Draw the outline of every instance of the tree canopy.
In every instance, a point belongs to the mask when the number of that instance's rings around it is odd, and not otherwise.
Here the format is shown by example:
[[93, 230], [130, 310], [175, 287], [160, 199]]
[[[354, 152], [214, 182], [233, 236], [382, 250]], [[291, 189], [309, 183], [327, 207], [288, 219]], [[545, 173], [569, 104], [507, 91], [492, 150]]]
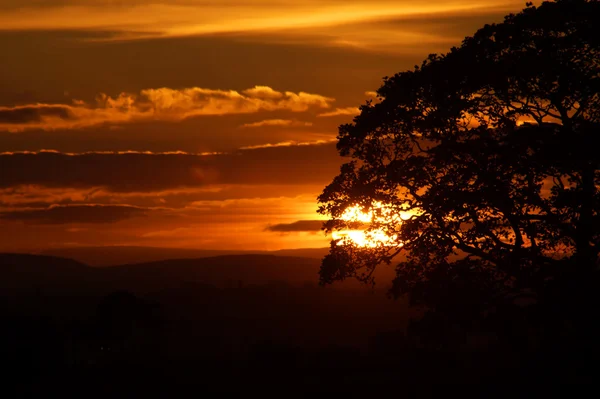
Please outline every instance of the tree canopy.
[[371, 283], [376, 266], [399, 258], [393, 292], [397, 295], [410, 294], [414, 302], [429, 303], [428, 293], [453, 289], [456, 294], [467, 283], [483, 296], [490, 292], [511, 293], [534, 290], [567, 266], [580, 270], [594, 270], [600, 250], [600, 155], [595, 143], [600, 131], [600, 37], [595, 30], [600, 21], [599, 0], [559, 0], [534, 7], [530, 2], [522, 12], [506, 16], [503, 23], [486, 25], [445, 55], [430, 55], [419, 67], [385, 78], [374, 99], [361, 106], [361, 113], [351, 123], [340, 126], [337, 147], [341, 155], [349, 158], [340, 173], [319, 197], [320, 212], [330, 217], [325, 229], [333, 231], [357, 227], [342, 216], [350, 207], [358, 207], [372, 216], [364, 227], [367, 234], [382, 231], [389, 239], [365, 247], [346, 239], [333, 240], [330, 254], [324, 259], [321, 270], [322, 284], [352, 277]]

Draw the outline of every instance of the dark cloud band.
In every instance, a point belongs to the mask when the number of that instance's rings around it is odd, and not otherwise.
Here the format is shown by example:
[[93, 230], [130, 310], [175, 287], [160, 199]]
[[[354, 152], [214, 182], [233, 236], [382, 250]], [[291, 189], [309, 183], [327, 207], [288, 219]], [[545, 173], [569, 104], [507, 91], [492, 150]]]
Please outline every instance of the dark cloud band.
[[19, 125], [33, 122], [37, 123], [41, 122], [44, 118], [53, 117], [63, 120], [67, 120], [71, 118], [68, 106], [54, 105], [33, 105], [31, 106], [23, 106], [10, 108], [0, 107], [0, 124], [10, 124]]
[[299, 232], [316, 232], [320, 231], [323, 225], [324, 221], [322, 220], [300, 220], [295, 222], [287, 224], [278, 224], [272, 225], [267, 227], [267, 231], [284, 233]]
[[145, 216], [144, 208], [125, 205], [70, 205], [68, 206], [52, 206], [45, 209], [40, 209], [20, 211], [0, 212], [0, 219], [12, 221], [20, 221], [37, 224], [58, 224], [81, 223], [112, 223], [138, 216]]
[[251, 185], [274, 184], [325, 184], [338, 172], [341, 160], [337, 155], [334, 143], [315, 145], [295, 145], [241, 150], [226, 154], [200, 155], [181, 153], [95, 153], [69, 154], [54, 152], [24, 153], [0, 153], [0, 189], [26, 185], [35, 185], [47, 187], [103, 187], [114, 192], [148, 192], [181, 187], [199, 187], [216, 184], [240, 184]]

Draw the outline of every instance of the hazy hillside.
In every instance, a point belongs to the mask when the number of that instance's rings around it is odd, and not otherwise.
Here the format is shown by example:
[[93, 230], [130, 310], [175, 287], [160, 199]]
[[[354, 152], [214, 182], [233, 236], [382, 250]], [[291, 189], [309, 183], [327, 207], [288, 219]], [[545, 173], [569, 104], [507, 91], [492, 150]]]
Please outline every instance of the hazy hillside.
[[37, 255], [31, 254], [0, 253], [0, 264], [2, 272], [4, 273], [8, 271], [28, 270], [35, 271], [39, 273], [45, 273], [56, 270], [69, 271], [78, 270], [87, 267], [87, 265], [83, 263], [74, 260], [56, 256]]
[[65, 294], [71, 291], [71, 287], [76, 287], [93, 278], [91, 274], [91, 268], [84, 264], [73, 260], [58, 257], [21, 254], [0, 254], [0, 294], [7, 295], [15, 293], [29, 293], [38, 292], [42, 289], [50, 289], [57, 292], [65, 290]]
[[[342, 345], [365, 347], [379, 332], [402, 330], [410, 317], [405, 302], [387, 299], [384, 290], [375, 291], [351, 282], [330, 287], [318, 287], [318, 274], [320, 260], [316, 259], [267, 255], [234, 255], [195, 259], [185, 259], [96, 268], [68, 259], [44, 256], [0, 254], [0, 310], [7, 314], [10, 331], [3, 336], [0, 330], [0, 350], [13, 350], [15, 359], [19, 359], [20, 352], [10, 348], [53, 348], [54, 352], [43, 358], [53, 362], [102, 362], [108, 371], [125, 359], [136, 364], [155, 362], [157, 368], [164, 364], [178, 364], [179, 370], [187, 370], [189, 364], [223, 364], [234, 358], [240, 368], [247, 361], [267, 361], [272, 347], [306, 348], [308, 357], [330, 346], [336, 348]], [[67, 344], [73, 352], [61, 350]], [[113, 350], [112, 354], [102, 353], [107, 348]]]
[[[264, 255], [229, 255], [191, 259], [174, 259], [152, 262], [138, 263], [99, 268], [92, 268], [83, 263], [69, 259], [56, 257], [16, 254], [0, 254], [0, 262], [1, 286], [15, 290], [52, 289], [57, 288], [64, 289], [66, 285], [74, 292], [120, 289], [143, 293], [175, 288], [188, 283], [203, 283], [225, 288], [256, 284], [263, 284], [279, 282], [298, 286], [307, 284], [317, 285], [321, 259], [286, 256]], [[377, 275], [380, 287], [387, 287], [392, 277], [392, 268], [382, 266]], [[366, 290], [370, 289], [353, 280], [334, 284], [335, 289], [347, 288]]]
[[288, 284], [301, 285], [305, 283], [317, 284], [320, 261], [316, 259], [292, 257], [279, 257], [271, 255], [225, 255], [227, 256], [210, 257], [195, 259], [177, 259], [93, 269], [98, 278], [107, 283], [147, 291], [176, 288], [182, 284], [193, 283], [202, 283], [209, 284], [224, 288], [255, 284], [265, 284], [271, 282], [283, 282]]
[[328, 252], [329, 248], [317, 248], [297, 249], [274, 251], [270, 252], [266, 251], [209, 250], [177, 248], [145, 247], [130, 246], [100, 246], [96, 247], [80, 247], [58, 248], [41, 251], [39, 255], [47, 255], [68, 258], [77, 260], [91, 266], [111, 266], [116, 265], [159, 261], [171, 259], [191, 259], [229, 255], [258, 254], [266, 254], [312, 258], [322, 259]]

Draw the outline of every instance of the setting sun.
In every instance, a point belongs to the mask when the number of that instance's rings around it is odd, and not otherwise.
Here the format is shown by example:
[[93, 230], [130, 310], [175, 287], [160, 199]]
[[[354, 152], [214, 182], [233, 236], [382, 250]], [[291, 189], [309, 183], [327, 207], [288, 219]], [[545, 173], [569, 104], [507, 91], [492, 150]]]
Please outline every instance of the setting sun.
[[407, 212], [398, 212], [391, 207], [380, 202], [376, 202], [371, 205], [370, 209], [357, 205], [347, 208], [339, 219], [353, 225], [365, 226], [360, 229], [346, 229], [332, 232], [332, 238], [342, 245], [355, 245], [360, 247], [395, 246], [401, 246], [402, 244], [398, 242], [398, 235], [391, 231], [390, 227], [397, 229], [403, 220], [405, 220], [412, 215]]

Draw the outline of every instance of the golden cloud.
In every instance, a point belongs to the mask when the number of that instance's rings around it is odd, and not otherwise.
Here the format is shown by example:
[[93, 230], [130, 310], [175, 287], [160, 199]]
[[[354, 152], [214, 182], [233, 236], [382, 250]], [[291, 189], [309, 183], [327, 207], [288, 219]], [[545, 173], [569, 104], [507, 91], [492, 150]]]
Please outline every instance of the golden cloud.
[[241, 146], [240, 150], [246, 150], [261, 149], [281, 147], [302, 146], [320, 145], [327, 144], [337, 142], [337, 139], [330, 139], [328, 140], [318, 140], [310, 142], [287, 141], [275, 143], [269, 143], [265, 144], [242, 147]]
[[266, 86], [258, 86], [241, 92], [210, 89], [196, 87], [180, 89], [162, 88], [142, 90], [139, 94], [122, 93], [115, 97], [104, 94], [99, 95], [94, 105], [78, 100], [70, 104], [34, 104], [9, 107], [0, 107], [0, 130], [16, 132], [32, 129], [52, 130], [57, 129], [75, 129], [104, 124], [120, 124], [144, 121], [178, 121], [197, 116], [236, 114], [248, 114], [269, 111], [284, 110], [294, 112], [305, 112], [311, 108], [328, 109], [335, 99], [311, 93], [280, 92]]
[[283, 127], [309, 127], [313, 125], [311, 122], [306, 122], [293, 120], [277, 119], [270, 119], [268, 120], [263, 120], [258, 122], [248, 123], [241, 126], [243, 128], [255, 128], [268, 126]]
[[[241, 37], [255, 41], [271, 43], [296, 43], [320, 47], [345, 47], [364, 52], [389, 53], [421, 55], [444, 51], [460, 42], [468, 34], [485, 23], [500, 22], [506, 13], [519, 11], [526, 3], [522, 0], [434, 0], [418, 3], [413, 0], [355, 0], [351, 1], [331, 0], [271, 0], [267, 1], [249, 0], [159, 0], [150, 2], [139, 0], [106, 4], [101, 0], [2, 0], [26, 5], [0, 8], [0, 30], [76, 30], [101, 33], [82, 39], [90, 41], [120, 41], [161, 38], [226, 35], [237, 39]], [[543, 0], [534, 0], [535, 5]]]
[[104, 1], [84, 0], [63, 0], [59, 2], [47, 1], [42, 8], [39, 1], [25, 0], [16, 1], [20, 6], [8, 7], [0, 13], [0, 29], [96, 29], [101, 30], [112, 29], [124, 32], [122, 39], [131, 38], [131, 32], [138, 32], [133, 37], [152, 37], [200, 35], [234, 32], [260, 32], [287, 29], [313, 29], [319, 27], [334, 27], [345, 24], [379, 20], [389, 18], [406, 17], [422, 15], [458, 13], [467, 14], [494, 7], [513, 8], [525, 5], [520, 0], [472, 0], [467, 2], [459, 0], [436, 0], [418, 3], [408, 0], [357, 0], [350, 2], [341, 2], [337, 0], [325, 0], [217, 1], [194, 0], [184, 1], [154, 1], [149, 4], [145, 1], [129, 1], [119, 5], [108, 4]]
[[348, 107], [346, 108], [337, 108], [333, 111], [319, 114], [318, 117], [324, 117], [345, 116], [355, 116], [360, 114], [360, 109], [356, 107]]

